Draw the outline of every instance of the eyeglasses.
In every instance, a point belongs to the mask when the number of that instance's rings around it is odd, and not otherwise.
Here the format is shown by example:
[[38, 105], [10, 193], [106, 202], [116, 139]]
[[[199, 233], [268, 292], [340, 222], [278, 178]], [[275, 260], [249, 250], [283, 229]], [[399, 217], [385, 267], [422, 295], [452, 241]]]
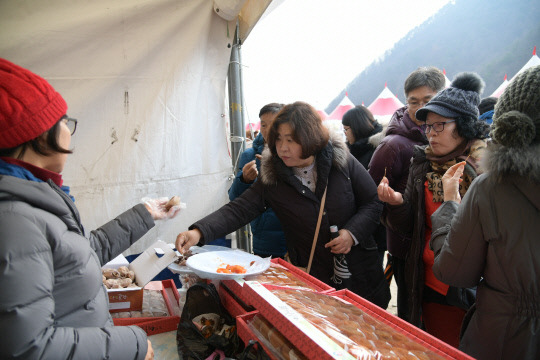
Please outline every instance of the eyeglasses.
[[409, 107], [414, 109], [424, 107], [429, 101], [430, 100], [425, 101], [411, 100], [409, 101], [408, 99], [407, 104]]
[[343, 129], [344, 133], [345, 133], [351, 129], [350, 127], [343, 127]]
[[77, 127], [77, 123], [78, 123], [77, 119], [71, 118], [66, 116], [62, 119], [64, 120], [66, 125], [70, 131], [70, 133], [72, 136], [75, 132]]
[[432, 128], [435, 132], [439, 133], [443, 131], [444, 129], [445, 124], [455, 122], [455, 120], [448, 120], [450, 121], [442, 122], [436, 122], [430, 125], [428, 124], [423, 124], [421, 127], [425, 134], [428, 134], [431, 130]]

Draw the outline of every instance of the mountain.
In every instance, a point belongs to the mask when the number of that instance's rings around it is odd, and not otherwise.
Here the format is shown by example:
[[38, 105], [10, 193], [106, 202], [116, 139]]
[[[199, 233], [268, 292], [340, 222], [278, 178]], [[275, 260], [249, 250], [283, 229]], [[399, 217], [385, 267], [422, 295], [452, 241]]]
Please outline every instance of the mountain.
[[531, 58], [534, 46], [538, 45], [540, 50], [540, 0], [455, 0], [447, 5], [426, 21], [412, 30], [381, 57], [376, 60], [356, 76], [332, 101], [325, 110], [328, 114], [336, 107], [346, 92], [354, 104], [370, 105], [387, 83], [388, 87], [402, 102], [406, 103], [403, 87], [406, 77], [419, 66], [435, 66], [446, 71], [447, 77], [451, 80], [458, 73], [464, 71], [476, 71], [487, 83], [482, 97], [490, 96], [503, 81], [506, 73], [509, 80]]

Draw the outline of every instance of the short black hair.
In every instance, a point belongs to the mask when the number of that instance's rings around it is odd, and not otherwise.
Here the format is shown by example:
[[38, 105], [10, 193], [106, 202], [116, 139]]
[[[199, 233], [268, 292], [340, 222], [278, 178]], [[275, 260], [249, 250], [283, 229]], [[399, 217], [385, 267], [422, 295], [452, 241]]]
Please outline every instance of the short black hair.
[[54, 153], [60, 153], [71, 154], [73, 151], [61, 147], [58, 143], [58, 138], [60, 130], [60, 124], [66, 116], [64, 116], [48, 130], [44, 134], [46, 133], [45, 145], [41, 139], [41, 135], [18, 146], [11, 148], [0, 149], [0, 156], [5, 157], [13, 157], [20, 148], [20, 151], [17, 157], [20, 161], [23, 158], [24, 154], [28, 148], [32, 148], [34, 152], [44, 156], [48, 156]]
[[498, 99], [495, 97], [486, 97], [481, 100], [478, 107], [480, 115], [484, 114], [484, 113], [494, 109], [496, 103]]
[[404, 86], [405, 97], [408, 97], [409, 92], [420, 87], [424, 86], [428, 87], [436, 92], [438, 92], [444, 88], [446, 80], [444, 75], [442, 71], [435, 67], [431, 66], [429, 67], [420, 67], [415, 70], [409, 75], [405, 81]]
[[278, 103], [270, 103], [265, 105], [260, 109], [259, 114], [259, 118], [263, 115], [267, 113], [277, 114], [283, 107], [285, 105]]
[[376, 122], [371, 111], [364, 106], [359, 105], [349, 110], [343, 115], [342, 120], [342, 125], [350, 127], [354, 136], [357, 141], [371, 136], [375, 128]]

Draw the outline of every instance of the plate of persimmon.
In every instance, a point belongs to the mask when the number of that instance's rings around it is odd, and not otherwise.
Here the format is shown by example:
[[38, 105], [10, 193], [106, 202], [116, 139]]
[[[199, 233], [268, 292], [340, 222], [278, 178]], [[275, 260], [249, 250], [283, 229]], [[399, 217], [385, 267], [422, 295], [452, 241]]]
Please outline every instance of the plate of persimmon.
[[251, 254], [241, 250], [233, 250], [229, 251], [211, 251], [193, 255], [187, 259], [186, 266], [193, 270], [194, 273], [201, 278], [206, 279], [216, 280], [237, 279], [262, 273], [269, 268], [271, 258], [262, 258], [256, 255]]

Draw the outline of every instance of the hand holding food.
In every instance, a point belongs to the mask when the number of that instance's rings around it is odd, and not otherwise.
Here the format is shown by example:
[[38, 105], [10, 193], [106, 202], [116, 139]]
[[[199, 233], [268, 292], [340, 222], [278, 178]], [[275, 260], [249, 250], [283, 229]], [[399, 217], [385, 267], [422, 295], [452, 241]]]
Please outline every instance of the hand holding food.
[[391, 205], [399, 205], [403, 204], [403, 199], [402, 194], [393, 190], [389, 185], [388, 180], [385, 175], [378, 186], [377, 190], [378, 196], [380, 200], [387, 203]]
[[175, 247], [182, 255], [192, 246], [196, 245], [200, 240], [202, 236], [201, 232], [197, 229], [193, 229], [179, 234], [176, 239]]
[[461, 196], [459, 192], [459, 184], [462, 180], [461, 177], [463, 173], [466, 162], [462, 161], [454, 165], [448, 169], [445, 173], [442, 178], [443, 189], [444, 193], [444, 201], [454, 201], [460, 204], [461, 200]]
[[180, 210], [182, 208], [186, 206], [180, 202], [180, 198], [178, 196], [174, 196], [170, 199], [165, 197], [154, 199], [147, 198], [143, 198], [142, 201], [145, 206], [152, 216], [154, 220], [162, 220], [174, 218]]
[[255, 160], [253, 160], [245, 164], [242, 170], [242, 180], [246, 183], [251, 183], [256, 179], [258, 175], [258, 171], [257, 169]]

